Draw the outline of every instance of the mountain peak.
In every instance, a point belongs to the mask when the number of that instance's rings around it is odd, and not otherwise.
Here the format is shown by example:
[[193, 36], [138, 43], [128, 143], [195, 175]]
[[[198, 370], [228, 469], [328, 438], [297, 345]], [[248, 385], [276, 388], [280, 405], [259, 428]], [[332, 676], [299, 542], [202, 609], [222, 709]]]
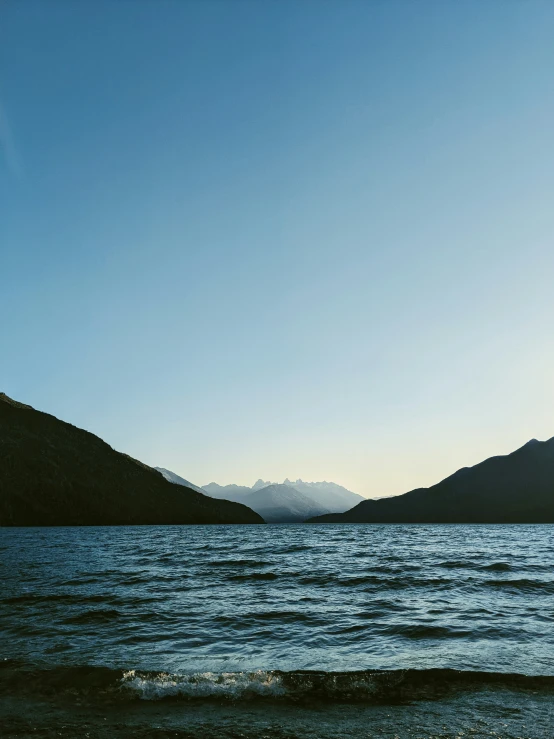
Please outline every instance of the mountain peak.
[[542, 449], [546, 449], [549, 445], [549, 441], [542, 442], [536, 438], [532, 438], [522, 446], [518, 448], [515, 452], [516, 453], [526, 450], [536, 449], [538, 452]]
[[260, 478], [254, 484], [251, 489], [254, 491], [268, 486], [268, 485], [272, 485], [270, 481], [264, 481], [264, 480]]

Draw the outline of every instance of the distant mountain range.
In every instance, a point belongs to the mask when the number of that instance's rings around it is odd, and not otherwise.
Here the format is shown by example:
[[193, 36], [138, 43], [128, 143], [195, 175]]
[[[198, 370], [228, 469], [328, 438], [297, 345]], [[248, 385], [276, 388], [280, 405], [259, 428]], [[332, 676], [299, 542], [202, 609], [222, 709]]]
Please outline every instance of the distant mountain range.
[[322, 506], [311, 498], [291, 486], [284, 484], [271, 484], [265, 487], [252, 491], [240, 499], [243, 503], [261, 515], [267, 523], [289, 523], [302, 522], [313, 516], [321, 515], [326, 510]]
[[124, 454], [117, 452], [95, 435], [16, 401], [0, 392], [0, 526], [155, 524], [263, 523], [261, 517], [246, 506], [213, 498], [188, 486], [179, 488], [165, 479], [159, 472]]
[[343, 514], [327, 514], [310, 519], [310, 523], [554, 523], [554, 438], [543, 442], [534, 439], [509, 455], [492, 457], [472, 467], [463, 468], [432, 487], [416, 489], [402, 495], [375, 500], [366, 500]]
[[[322, 505], [312, 497], [304, 494], [290, 484], [265, 483], [260, 480], [252, 487], [232, 485], [222, 486], [212, 482], [201, 490], [206, 494], [218, 499], [223, 499], [242, 503], [258, 513], [267, 523], [294, 523], [303, 522], [308, 518], [326, 513], [330, 510]], [[167, 478], [178, 484], [185, 484], [185, 480], [174, 473], [164, 469]]]
[[254, 490], [246, 486], [240, 486], [232, 484], [224, 486], [221, 486], [214, 482], [200, 488], [211, 497], [236, 501], [249, 494]]
[[329, 512], [342, 512], [365, 499], [361, 496], [333, 482], [305, 482], [299, 479], [292, 483], [287, 477], [281, 485], [272, 481], [257, 480], [251, 488], [246, 486], [228, 485], [222, 486], [215, 483], [211, 483], [202, 487], [203, 491], [214, 497], [238, 501], [243, 501], [245, 497], [256, 491], [272, 486], [280, 488], [286, 486], [295, 490], [310, 499], [312, 503]]

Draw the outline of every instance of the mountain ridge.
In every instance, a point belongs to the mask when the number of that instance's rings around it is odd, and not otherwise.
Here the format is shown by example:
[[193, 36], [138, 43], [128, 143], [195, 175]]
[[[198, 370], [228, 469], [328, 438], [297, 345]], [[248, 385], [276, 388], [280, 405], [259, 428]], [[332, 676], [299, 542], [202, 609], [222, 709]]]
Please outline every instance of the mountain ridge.
[[310, 523], [554, 523], [554, 437], [543, 442], [533, 439], [507, 455], [498, 455], [488, 458], [473, 466], [461, 468], [429, 488], [417, 488], [400, 495], [374, 500], [366, 500], [342, 514], [329, 514], [309, 519]]
[[216, 501], [203, 493], [168, 482], [159, 472], [126, 454], [116, 451], [107, 443], [92, 433], [12, 399], [4, 393], [0, 393], [0, 526], [113, 525], [215, 523], [263, 523], [261, 517], [246, 506], [226, 501]]
[[309, 497], [316, 503], [331, 512], [343, 512], [357, 502], [362, 502], [365, 498], [336, 483], [324, 481], [320, 482], [305, 482], [299, 478], [294, 483], [286, 477], [283, 483], [264, 481], [261, 477], [250, 487], [231, 484], [222, 486], [214, 482], [202, 486], [202, 490], [215, 497], [233, 500], [242, 500], [243, 495], [248, 495], [253, 491], [259, 490], [272, 485], [287, 485]]

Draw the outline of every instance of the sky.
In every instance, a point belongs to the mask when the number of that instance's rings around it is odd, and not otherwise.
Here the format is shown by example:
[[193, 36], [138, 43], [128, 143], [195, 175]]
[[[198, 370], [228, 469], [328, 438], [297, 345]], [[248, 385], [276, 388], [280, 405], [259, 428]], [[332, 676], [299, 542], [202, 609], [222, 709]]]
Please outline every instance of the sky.
[[554, 44], [554, 4], [548, 0], [408, 0], [133, 0], [0, 0], [0, 391], [101, 436], [115, 448], [150, 464], [166, 467], [196, 483], [253, 484], [256, 479], [332, 480], [366, 496], [383, 496], [433, 484], [459, 468], [513, 450], [532, 438], [554, 437]]

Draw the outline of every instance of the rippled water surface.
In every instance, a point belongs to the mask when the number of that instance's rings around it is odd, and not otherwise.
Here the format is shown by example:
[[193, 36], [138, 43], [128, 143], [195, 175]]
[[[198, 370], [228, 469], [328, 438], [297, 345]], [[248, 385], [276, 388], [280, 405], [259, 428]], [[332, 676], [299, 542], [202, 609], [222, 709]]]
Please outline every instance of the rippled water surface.
[[3, 657], [40, 665], [96, 665], [122, 669], [187, 673], [257, 670], [318, 670], [331, 671], [447, 668], [554, 675], [554, 542], [552, 526], [395, 526], [285, 525], [281, 526], [64, 528], [0, 530], [0, 625]]

